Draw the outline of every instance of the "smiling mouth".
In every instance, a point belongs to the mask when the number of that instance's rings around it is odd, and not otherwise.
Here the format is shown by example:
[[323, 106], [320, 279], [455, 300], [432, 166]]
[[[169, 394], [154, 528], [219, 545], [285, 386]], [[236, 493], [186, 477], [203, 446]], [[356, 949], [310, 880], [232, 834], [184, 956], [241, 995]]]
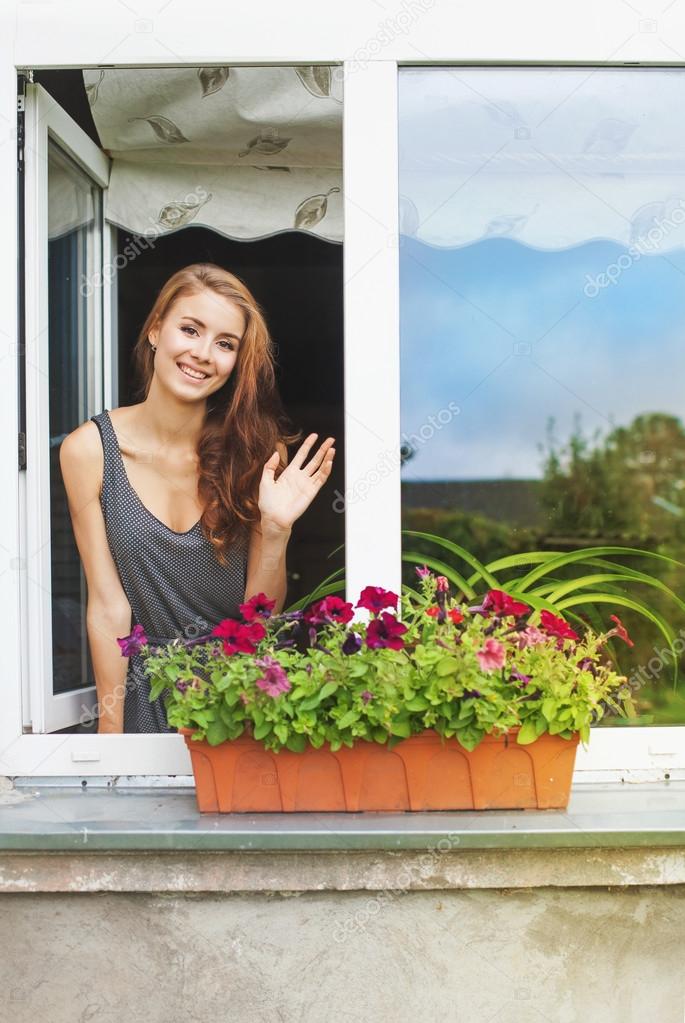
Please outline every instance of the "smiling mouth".
[[193, 369], [185, 364], [179, 362], [176, 365], [183, 374], [190, 379], [201, 381], [207, 379], [209, 375]]

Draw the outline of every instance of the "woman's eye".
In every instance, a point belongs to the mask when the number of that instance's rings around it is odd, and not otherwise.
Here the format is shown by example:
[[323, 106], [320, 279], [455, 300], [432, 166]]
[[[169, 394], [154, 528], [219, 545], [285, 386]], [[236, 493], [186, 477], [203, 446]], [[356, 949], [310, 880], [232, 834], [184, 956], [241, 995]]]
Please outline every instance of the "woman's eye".
[[196, 332], [194, 327], [188, 325], [180, 327], [184, 331], [186, 331], [191, 330]]
[[224, 340], [220, 342], [222, 346], [228, 346], [228, 350], [233, 350], [234, 346], [233, 342]]

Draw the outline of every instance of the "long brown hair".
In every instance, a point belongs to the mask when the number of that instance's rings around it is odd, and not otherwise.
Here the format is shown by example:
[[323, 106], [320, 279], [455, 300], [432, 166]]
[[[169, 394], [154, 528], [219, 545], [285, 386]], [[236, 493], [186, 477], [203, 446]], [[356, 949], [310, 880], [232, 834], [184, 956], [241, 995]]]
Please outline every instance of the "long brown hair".
[[[139, 398], [147, 397], [153, 375], [154, 356], [148, 337], [150, 330], [163, 320], [176, 298], [209, 289], [229, 299], [243, 310], [246, 322], [235, 365], [227, 382], [208, 398], [206, 416], [198, 444], [199, 472], [198, 492], [204, 506], [201, 522], [202, 531], [214, 548], [218, 560], [226, 565], [229, 548], [240, 538], [246, 539], [252, 525], [259, 523], [258, 490], [264, 464], [277, 449], [277, 440], [289, 445], [303, 438], [302, 431], [286, 432], [290, 422], [286, 417], [276, 385], [273, 343], [261, 308], [243, 281], [234, 274], [212, 263], [195, 263], [178, 270], [163, 285], [141, 329], [133, 351], [134, 368], [140, 383]], [[280, 456], [275, 479], [286, 466]]]

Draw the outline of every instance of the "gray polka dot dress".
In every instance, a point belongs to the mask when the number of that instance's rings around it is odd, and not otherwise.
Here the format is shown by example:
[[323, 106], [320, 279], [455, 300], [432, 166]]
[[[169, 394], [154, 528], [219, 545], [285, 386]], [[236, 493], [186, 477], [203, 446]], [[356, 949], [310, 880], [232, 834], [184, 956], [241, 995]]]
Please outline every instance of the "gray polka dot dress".
[[[225, 617], [240, 617], [239, 606], [244, 600], [247, 571], [248, 538], [241, 539], [230, 553], [228, 566], [217, 562], [212, 546], [203, 535], [199, 520], [188, 532], [174, 532], [148, 510], [130, 484], [109, 412], [105, 411], [91, 417], [100, 431], [104, 454], [104, 465], [101, 503], [109, 546], [132, 611], [132, 625], [141, 624], [152, 644], [162, 644], [176, 638], [190, 638], [207, 633]], [[124, 732], [148, 733], [177, 731], [167, 724], [163, 696], [149, 701], [150, 683], [139, 654], [129, 658], [124, 705]]]

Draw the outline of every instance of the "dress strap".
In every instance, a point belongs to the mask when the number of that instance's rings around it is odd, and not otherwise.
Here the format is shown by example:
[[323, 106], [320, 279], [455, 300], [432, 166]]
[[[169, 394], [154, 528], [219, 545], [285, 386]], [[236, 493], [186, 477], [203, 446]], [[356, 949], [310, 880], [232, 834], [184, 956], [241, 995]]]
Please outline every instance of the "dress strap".
[[108, 410], [104, 410], [98, 414], [91, 416], [91, 420], [95, 423], [99, 431], [103, 448], [103, 467], [102, 498], [104, 502], [111, 487], [121, 483], [120, 475], [121, 465], [121, 457], [117, 439], [109, 414]]

